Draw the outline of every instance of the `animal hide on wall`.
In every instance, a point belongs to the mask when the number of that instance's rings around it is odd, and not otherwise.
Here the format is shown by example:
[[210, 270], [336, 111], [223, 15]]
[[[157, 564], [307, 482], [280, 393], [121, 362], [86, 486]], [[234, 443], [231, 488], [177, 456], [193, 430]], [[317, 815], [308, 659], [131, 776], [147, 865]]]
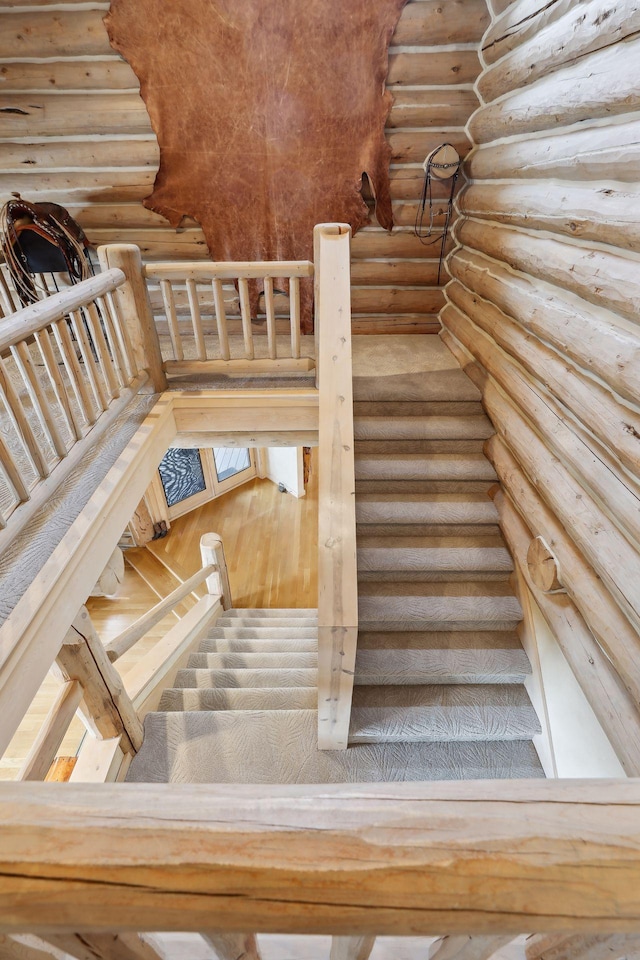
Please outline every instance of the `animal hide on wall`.
[[[140, 81], [141, 91], [160, 145], [160, 165], [153, 192], [143, 203], [178, 226], [186, 215], [200, 222], [212, 257], [217, 260], [295, 260], [312, 258], [312, 230], [316, 222], [349, 222], [355, 232], [369, 217], [360, 193], [362, 173], [367, 173], [375, 197], [377, 221], [388, 230], [393, 226], [389, 186], [390, 149], [383, 133], [392, 98], [385, 90], [388, 46], [405, 0], [181, 0], [113, 0], [105, 21], [112, 45], [128, 60]], [[311, 283], [305, 280], [302, 308], [310, 329]], [[252, 290], [252, 308], [256, 306], [258, 290]]]

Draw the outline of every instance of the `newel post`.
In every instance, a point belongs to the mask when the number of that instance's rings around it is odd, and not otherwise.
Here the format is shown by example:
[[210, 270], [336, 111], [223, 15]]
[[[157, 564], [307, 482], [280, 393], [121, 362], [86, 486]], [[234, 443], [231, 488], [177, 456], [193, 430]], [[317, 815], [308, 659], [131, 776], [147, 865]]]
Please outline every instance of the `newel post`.
[[200, 545], [203, 568], [212, 565], [217, 569], [205, 580], [209, 595], [220, 596], [223, 609], [230, 609], [232, 605], [231, 593], [227, 566], [222, 539], [217, 533], [208, 533], [201, 536]]
[[164, 371], [159, 341], [147, 288], [143, 273], [142, 259], [139, 248], [133, 244], [112, 244], [98, 247], [98, 257], [103, 270], [117, 267], [123, 271], [127, 279], [125, 283], [114, 291], [113, 295], [119, 315], [126, 326], [138, 369], [147, 369], [155, 392], [161, 392], [167, 389], [167, 379]]

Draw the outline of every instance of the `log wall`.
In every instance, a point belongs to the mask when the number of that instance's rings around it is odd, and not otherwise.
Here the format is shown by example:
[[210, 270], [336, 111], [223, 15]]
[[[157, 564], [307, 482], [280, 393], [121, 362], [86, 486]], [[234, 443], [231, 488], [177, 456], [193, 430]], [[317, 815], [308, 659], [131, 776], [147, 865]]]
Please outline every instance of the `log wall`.
[[[626, 692], [613, 707], [621, 715], [632, 701], [636, 726], [640, 696], [636, 666], [640, 659], [640, 239], [640, 99], [637, 78], [640, 49], [640, 3], [636, 0], [586, 0], [580, 4], [557, 0], [519, 0], [497, 3], [481, 45], [484, 68], [476, 86], [482, 102], [466, 129], [475, 144], [466, 164], [469, 183], [459, 200], [459, 211], [442, 319], [443, 336], [483, 391], [484, 403], [498, 434], [486, 447], [509, 499], [504, 518], [516, 504], [532, 537], [541, 536], [557, 560], [563, 594], [549, 594], [545, 606], [553, 630], [554, 610], [570, 606], [581, 616], [614, 668]], [[593, 689], [593, 657], [572, 664], [588, 697]], [[635, 776], [640, 769], [640, 753], [636, 745], [620, 759]], [[607, 726], [611, 741], [621, 743], [613, 721]]]
[[[201, 229], [189, 220], [177, 231], [140, 203], [152, 190], [159, 159], [158, 147], [133, 71], [110, 47], [102, 19], [110, 4], [96, 0], [57, 3], [44, 0], [25, 6], [6, 0], [0, 6], [0, 201], [17, 190], [27, 199], [51, 200], [67, 206], [95, 243], [132, 242], [139, 245], [146, 260], [209, 259]], [[478, 102], [473, 85], [479, 72], [478, 43], [489, 21], [485, 0], [410, 0], [399, 21], [390, 54], [389, 86], [395, 98], [386, 133], [392, 148], [392, 194], [397, 227], [390, 236], [373, 223], [358, 234], [353, 245], [353, 284], [354, 328], [356, 332], [417, 331], [437, 329], [437, 314], [444, 300], [436, 285], [438, 244], [424, 248], [411, 232], [421, 187], [421, 164], [427, 152], [448, 139], [464, 154], [470, 145], [463, 128]], [[233, 82], [233, 66], [229, 64], [229, 83]]]

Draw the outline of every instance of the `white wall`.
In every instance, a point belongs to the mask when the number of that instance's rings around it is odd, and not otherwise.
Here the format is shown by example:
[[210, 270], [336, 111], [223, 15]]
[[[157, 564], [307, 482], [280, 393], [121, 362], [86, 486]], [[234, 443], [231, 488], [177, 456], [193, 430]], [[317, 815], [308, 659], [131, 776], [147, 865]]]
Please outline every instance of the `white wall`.
[[283, 483], [287, 491], [297, 497], [303, 497], [305, 493], [303, 478], [303, 461], [302, 448], [288, 447], [274, 447], [272, 448], [262, 448], [260, 452], [260, 475], [272, 480], [276, 484]]
[[558, 778], [624, 778], [626, 775], [608, 739], [536, 603], [530, 597], [544, 695], [551, 737], [551, 744]]

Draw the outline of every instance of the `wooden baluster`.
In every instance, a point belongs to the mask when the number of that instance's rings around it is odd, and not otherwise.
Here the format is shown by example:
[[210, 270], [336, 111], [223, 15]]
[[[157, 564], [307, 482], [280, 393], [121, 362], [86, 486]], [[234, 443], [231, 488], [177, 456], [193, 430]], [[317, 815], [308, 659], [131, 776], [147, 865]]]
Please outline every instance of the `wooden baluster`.
[[14, 460], [12, 453], [5, 442], [5, 441], [0, 433], [0, 460], [7, 478], [20, 502], [25, 502], [30, 499], [30, 493]]
[[87, 376], [91, 386], [99, 411], [104, 411], [108, 408], [109, 402], [100, 379], [85, 329], [82, 314], [78, 311], [72, 311], [70, 316], [77, 343], [81, 352]]
[[104, 301], [99, 297], [97, 303], [104, 304], [105, 314], [109, 316], [118, 340], [127, 373], [128, 383], [138, 375], [138, 368], [136, 363], [135, 354], [131, 341], [127, 324], [122, 320], [112, 292], [108, 292]]
[[290, 300], [290, 320], [291, 328], [290, 332], [291, 340], [291, 357], [298, 359], [300, 356], [300, 281], [298, 277], [290, 277], [290, 290], [289, 294]]
[[11, 347], [11, 353], [19, 370], [37, 416], [47, 437], [58, 457], [64, 460], [68, 451], [60, 432], [48, 400], [43, 389], [34, 366], [29, 347], [23, 341]]
[[160, 280], [160, 284], [161, 292], [169, 328], [169, 332], [172, 344], [175, 360], [180, 361], [184, 359], [184, 352], [180, 333], [171, 283], [169, 280]]
[[0, 266], [0, 299], [3, 305], [5, 315], [8, 316], [17, 311], [21, 307], [11, 290], [7, 282], [3, 269]]
[[94, 405], [88, 392], [83, 374], [69, 330], [66, 318], [52, 325], [53, 333], [80, 410], [87, 424], [92, 425], [97, 420], [98, 410], [94, 411]]
[[190, 310], [198, 360], [207, 360], [205, 341], [203, 333], [201, 315], [197, 288], [195, 280], [187, 278], [186, 282], [188, 299]]
[[130, 380], [128, 375], [126, 359], [121, 343], [116, 334], [112, 317], [108, 309], [107, 304], [104, 298], [100, 297], [95, 299], [95, 304], [104, 332], [113, 364], [119, 387], [120, 388], [125, 388]]
[[69, 400], [65, 384], [62, 378], [47, 329], [43, 329], [34, 335], [59, 405], [61, 409], [70, 432], [74, 435], [76, 440], [80, 440], [83, 435], [82, 427]]
[[267, 334], [269, 358], [276, 359], [277, 355], [276, 332], [273, 279], [272, 277], [264, 277], [264, 291], [265, 309], [267, 321]]
[[376, 937], [372, 936], [333, 936], [330, 954], [330, 960], [368, 960], [375, 943]]
[[245, 277], [238, 280], [240, 306], [241, 312], [245, 352], [245, 359], [254, 359], [254, 350], [252, 329], [248, 281]]
[[226, 315], [222, 283], [220, 279], [215, 278], [212, 282], [215, 312], [221, 359], [226, 360], [230, 360], [230, 352], [226, 320]]
[[23, 409], [22, 402], [4, 365], [4, 360], [0, 357], [0, 383], [3, 393], [3, 400], [15, 430], [24, 447], [25, 451], [29, 457], [37, 474], [44, 479], [50, 475], [50, 469], [45, 456], [42, 451], [28, 419]]
[[97, 308], [94, 303], [89, 303], [82, 311], [93, 342], [97, 363], [102, 375], [104, 383], [111, 399], [116, 399], [120, 394], [115, 366], [106, 342]]

